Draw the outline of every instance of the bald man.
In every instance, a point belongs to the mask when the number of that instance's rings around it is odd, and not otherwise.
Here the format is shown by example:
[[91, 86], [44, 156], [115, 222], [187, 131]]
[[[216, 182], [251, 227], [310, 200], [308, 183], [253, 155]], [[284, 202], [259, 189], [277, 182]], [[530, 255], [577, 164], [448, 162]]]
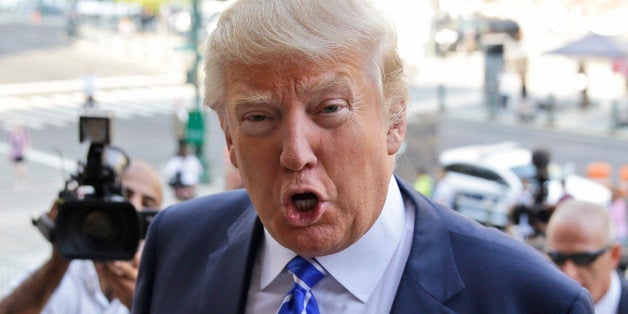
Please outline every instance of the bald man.
[[[53, 245], [51, 257], [39, 268], [33, 272], [5, 297], [0, 303], [0, 313], [64, 313], [68, 314], [79, 313], [129, 313], [135, 287], [140, 255], [138, 251], [133, 261], [117, 261], [109, 263], [98, 263], [87, 260], [66, 260], [59, 253], [57, 247]], [[122, 178], [123, 194], [136, 209], [141, 210], [146, 208], [157, 209], [161, 206], [162, 200], [161, 182], [158, 173], [147, 162], [140, 160], [132, 160], [124, 172]], [[57, 217], [57, 206], [56, 201], [48, 214], [53, 221]]]
[[607, 210], [601, 206], [588, 202], [573, 200], [569, 200], [560, 204], [552, 215], [547, 226], [546, 251], [555, 264], [566, 274], [577, 281], [589, 291], [595, 304], [596, 313], [628, 313], [628, 283], [616, 272], [620, 261], [622, 248], [616, 240], [614, 228]]

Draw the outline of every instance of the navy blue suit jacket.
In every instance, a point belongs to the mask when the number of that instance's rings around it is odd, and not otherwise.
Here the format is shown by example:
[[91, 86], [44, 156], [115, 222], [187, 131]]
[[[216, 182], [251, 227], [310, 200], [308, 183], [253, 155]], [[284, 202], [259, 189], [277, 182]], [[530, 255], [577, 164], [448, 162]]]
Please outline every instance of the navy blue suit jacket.
[[[415, 228], [411, 251], [398, 288], [391, 312], [396, 313], [567, 313], [593, 313], [591, 300], [586, 290], [563, 274], [538, 252], [495, 229], [484, 227], [452, 210], [433, 203], [416, 192], [406, 183], [398, 180], [403, 197], [416, 208]], [[133, 308], [133, 313], [243, 313], [257, 249], [264, 234], [262, 226], [245, 190], [236, 190], [196, 199], [169, 207], [158, 214], [151, 225], [144, 248]]]
[[624, 314], [628, 313], [628, 281], [624, 278], [623, 278], [621, 273], [620, 272], [621, 288], [620, 302], [619, 304], [617, 313], [620, 314]]

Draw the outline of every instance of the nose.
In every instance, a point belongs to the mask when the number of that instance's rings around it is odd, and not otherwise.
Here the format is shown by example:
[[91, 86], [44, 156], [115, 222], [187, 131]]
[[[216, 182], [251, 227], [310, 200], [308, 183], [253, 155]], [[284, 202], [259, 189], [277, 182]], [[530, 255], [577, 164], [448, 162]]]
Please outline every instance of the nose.
[[135, 194], [128, 198], [128, 201], [134, 206], [136, 210], [139, 210], [143, 208], [141, 195]]
[[292, 171], [299, 171], [305, 168], [316, 165], [317, 159], [312, 146], [315, 145], [316, 137], [316, 125], [309, 119], [305, 115], [299, 116], [295, 114], [294, 117], [285, 120], [285, 127], [282, 142], [282, 151], [280, 157], [280, 163], [283, 168]]
[[563, 272], [573, 279], [577, 281], [579, 281], [578, 274], [579, 274], [578, 267], [573, 261], [569, 260], [568, 260], [560, 267]]

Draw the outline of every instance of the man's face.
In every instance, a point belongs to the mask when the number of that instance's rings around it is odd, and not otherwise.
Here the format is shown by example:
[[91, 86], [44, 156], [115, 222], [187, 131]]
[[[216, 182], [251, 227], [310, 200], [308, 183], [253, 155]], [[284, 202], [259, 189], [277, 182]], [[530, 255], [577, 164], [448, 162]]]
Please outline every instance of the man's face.
[[129, 167], [123, 172], [122, 183], [124, 190], [124, 196], [138, 211], [145, 208], [156, 209], [160, 209], [162, 198], [161, 184], [158, 177], [155, 173], [148, 165], [136, 162], [132, 162]]
[[245, 66], [233, 65], [226, 71], [227, 103], [223, 124], [231, 161], [238, 167], [242, 178], [262, 222], [274, 238], [284, 246], [304, 256], [320, 256], [335, 253], [351, 245], [367, 231], [377, 218], [383, 206], [394, 165], [394, 154], [400, 147], [405, 130], [405, 119], [391, 126], [387, 110], [382, 104], [377, 85], [372, 76], [367, 76], [364, 60], [354, 56], [337, 63], [322, 65], [287, 62], [281, 64]]
[[[594, 302], [598, 302], [605, 294], [610, 286], [611, 274], [617, 266], [618, 260], [621, 253], [621, 248], [617, 246], [613, 246], [588, 265], [578, 265], [571, 260], [557, 266], [566, 274], [577, 281], [583, 286], [589, 290]], [[564, 223], [555, 225], [555, 228], [548, 233], [548, 243], [549, 249], [565, 254], [571, 254], [597, 251], [608, 245], [608, 241], [602, 240], [602, 231], [596, 232], [589, 226], [585, 226], [571, 223]]]

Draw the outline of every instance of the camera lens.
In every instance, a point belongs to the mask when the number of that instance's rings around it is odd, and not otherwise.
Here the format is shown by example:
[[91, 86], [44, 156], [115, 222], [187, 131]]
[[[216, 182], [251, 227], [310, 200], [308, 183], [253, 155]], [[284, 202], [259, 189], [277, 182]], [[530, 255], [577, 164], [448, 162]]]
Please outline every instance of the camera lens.
[[86, 215], [85, 219], [81, 228], [82, 233], [89, 239], [101, 245], [110, 245], [115, 243], [117, 236], [120, 232], [119, 231], [118, 224], [111, 220], [115, 217], [110, 214], [108, 215], [102, 211], [93, 211]]
[[84, 200], [68, 201], [61, 205], [56, 223], [55, 234], [55, 240], [61, 255], [69, 259], [117, 260], [127, 260], [133, 258], [140, 240], [140, 234], [141, 228], [137, 212], [129, 202], [119, 202], [94, 199], [82, 199]]

